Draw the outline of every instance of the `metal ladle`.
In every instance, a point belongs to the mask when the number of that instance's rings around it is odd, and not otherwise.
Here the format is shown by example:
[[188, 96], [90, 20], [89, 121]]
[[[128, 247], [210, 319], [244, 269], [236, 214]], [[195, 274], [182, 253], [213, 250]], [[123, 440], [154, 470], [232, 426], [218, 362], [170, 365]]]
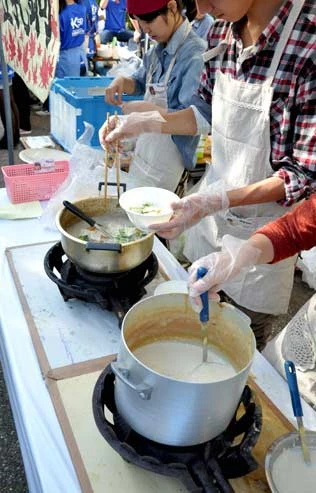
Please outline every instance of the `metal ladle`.
[[[189, 376], [191, 376], [195, 374], [200, 367], [207, 365], [219, 365], [224, 366], [224, 363], [217, 361], [208, 361], [208, 333], [209, 311], [209, 307], [208, 292], [205, 292], [200, 295], [202, 302], [202, 309], [199, 315], [201, 330], [202, 352], [202, 362], [190, 371]], [[200, 279], [205, 276], [208, 271], [205, 267], [199, 267], [197, 271], [197, 279]]]

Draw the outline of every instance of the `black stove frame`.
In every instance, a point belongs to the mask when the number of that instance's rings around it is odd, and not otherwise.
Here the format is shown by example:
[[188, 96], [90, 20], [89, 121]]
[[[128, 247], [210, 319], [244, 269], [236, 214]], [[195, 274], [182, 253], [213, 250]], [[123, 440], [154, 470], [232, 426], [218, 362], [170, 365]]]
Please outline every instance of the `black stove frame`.
[[[114, 395], [115, 377], [109, 364], [101, 374], [96, 383], [93, 394], [93, 411], [96, 424], [100, 432], [109, 445], [127, 461], [150, 471], [180, 479], [190, 493], [230, 493], [234, 491], [227, 480], [233, 478], [240, 477], [256, 469], [258, 465], [252, 454], [252, 450], [258, 439], [262, 426], [262, 413], [260, 404], [256, 401], [249, 386], [245, 387], [234, 416], [229, 426], [221, 435], [203, 444], [187, 447], [181, 447], [165, 445], [151, 441], [135, 432], [123, 419], [119, 414], [116, 407]], [[113, 424], [105, 417], [105, 407], [113, 414]], [[245, 412], [237, 419], [237, 412], [240, 407]]]
[[153, 252], [144, 262], [130, 270], [111, 274], [99, 274], [82, 270], [67, 258], [60, 242], [58, 242], [49, 249], [44, 258], [44, 268], [46, 273], [51, 280], [56, 283], [64, 300], [77, 299], [84, 301], [97, 303], [103, 309], [115, 312], [118, 318], [120, 327], [124, 316], [128, 310], [146, 294], [145, 286], [153, 280], [158, 271], [158, 262], [157, 258]]

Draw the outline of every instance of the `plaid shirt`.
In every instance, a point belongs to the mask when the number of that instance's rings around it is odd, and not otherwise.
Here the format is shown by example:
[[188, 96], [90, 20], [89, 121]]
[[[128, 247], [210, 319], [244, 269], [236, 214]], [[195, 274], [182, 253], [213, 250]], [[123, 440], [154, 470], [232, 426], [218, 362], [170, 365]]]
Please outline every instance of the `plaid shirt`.
[[[270, 160], [274, 175], [284, 179], [286, 196], [279, 204], [289, 206], [316, 190], [316, 33], [315, 0], [306, 0], [286, 46], [273, 81], [274, 94], [270, 112], [271, 153]], [[240, 21], [232, 25], [233, 35], [225, 53], [221, 70], [236, 79], [250, 83], [259, 83], [265, 80], [278, 41], [294, 0], [287, 0], [259, 37], [255, 46], [255, 53], [241, 63], [238, 60], [237, 56], [242, 49], [242, 42], [239, 35]], [[220, 68], [218, 56], [205, 64], [200, 83], [198, 94], [194, 96], [193, 103], [207, 120], [211, 122], [212, 93], [215, 80], [215, 72]], [[230, 23], [218, 20], [211, 28], [208, 38], [208, 49], [215, 48], [225, 37]]]

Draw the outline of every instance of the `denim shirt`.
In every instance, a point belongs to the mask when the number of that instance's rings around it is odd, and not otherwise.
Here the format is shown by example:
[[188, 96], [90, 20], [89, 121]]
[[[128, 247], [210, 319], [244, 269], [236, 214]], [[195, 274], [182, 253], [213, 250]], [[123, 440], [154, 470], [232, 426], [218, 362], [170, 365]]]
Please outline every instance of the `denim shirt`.
[[[132, 76], [135, 81], [135, 88], [134, 95], [141, 95], [145, 94], [147, 74], [152, 71], [152, 83], [163, 82], [164, 76], [171, 61], [176, 53], [176, 62], [171, 72], [167, 86], [168, 100], [168, 112], [177, 111], [189, 107], [191, 103], [193, 94], [196, 92], [199, 85], [200, 77], [204, 64], [201, 54], [205, 51], [206, 45], [205, 41], [200, 38], [191, 30], [183, 43], [189, 24], [187, 18], [183, 23], [173, 35], [167, 45], [157, 44], [153, 47], [144, 55], [143, 64]], [[193, 169], [195, 165], [195, 154], [197, 145], [199, 141], [199, 136], [183, 136], [173, 135], [172, 138], [179, 150], [181, 154], [185, 168], [189, 169]], [[153, 69], [149, 69], [154, 61]]]
[[191, 23], [192, 28], [195, 33], [199, 36], [206, 41], [207, 41], [208, 33], [214, 21], [212, 16], [208, 14], [205, 14], [202, 18], [198, 19], [194, 19]]

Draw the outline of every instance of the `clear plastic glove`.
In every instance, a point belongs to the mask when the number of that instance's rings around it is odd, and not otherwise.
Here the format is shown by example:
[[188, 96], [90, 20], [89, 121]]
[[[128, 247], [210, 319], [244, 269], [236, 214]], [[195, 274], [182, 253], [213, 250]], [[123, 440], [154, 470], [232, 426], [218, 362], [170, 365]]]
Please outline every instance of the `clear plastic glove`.
[[229, 205], [229, 200], [225, 188], [225, 183], [221, 180], [214, 183], [201, 192], [195, 193], [183, 198], [179, 201], [171, 204], [174, 214], [168, 222], [164, 223], [150, 225], [149, 228], [156, 231], [159, 236], [168, 239], [173, 239], [180, 235], [185, 230], [198, 223], [200, 220], [208, 215], [212, 215], [219, 211], [228, 209]]
[[118, 118], [111, 116], [109, 124], [108, 126], [106, 121], [99, 131], [99, 137], [100, 143], [104, 148], [107, 143], [111, 143], [120, 140], [134, 138], [143, 133], [161, 133], [162, 129], [162, 125], [165, 121], [158, 111], [151, 111], [147, 112], [134, 112], [126, 116]]
[[122, 96], [124, 92], [124, 78], [122, 77], [116, 77], [111, 83], [105, 90], [105, 101], [110, 104], [115, 105], [117, 106], [122, 104]]
[[[248, 243], [247, 240], [243, 240], [229, 235], [224, 235], [222, 241], [222, 250], [218, 252], [214, 252], [195, 261], [188, 270], [189, 276], [188, 281], [189, 295], [192, 299], [192, 304], [196, 306], [199, 311], [202, 307], [200, 296], [203, 292], [208, 292], [209, 298], [219, 301], [219, 297], [217, 293], [220, 290], [223, 283], [232, 279], [244, 269], [250, 270], [257, 262], [262, 252]], [[205, 276], [197, 280], [197, 271], [199, 267], [205, 267], [208, 271]]]
[[108, 151], [110, 148], [107, 143], [106, 140], [108, 134], [112, 132], [116, 127], [121, 125], [120, 121], [122, 117], [115, 115], [111, 115], [107, 122], [107, 119], [99, 130], [99, 140], [101, 145], [105, 150], [107, 147]]
[[[123, 102], [121, 108], [124, 115], [126, 115], [130, 114], [134, 112], [142, 112], [159, 111], [161, 114], [160, 108], [156, 105], [148, 101], [142, 100], [135, 100], [133, 101]], [[167, 110], [163, 110], [166, 111], [167, 114]]]

